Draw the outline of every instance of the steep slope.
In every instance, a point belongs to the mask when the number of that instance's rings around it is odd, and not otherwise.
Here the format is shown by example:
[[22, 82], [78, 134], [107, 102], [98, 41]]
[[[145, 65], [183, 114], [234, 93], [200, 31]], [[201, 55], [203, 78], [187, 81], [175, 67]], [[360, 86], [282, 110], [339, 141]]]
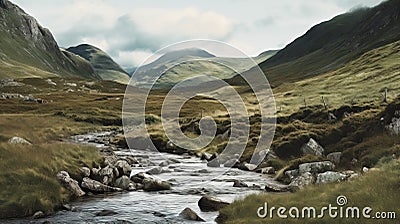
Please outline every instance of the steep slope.
[[91, 45], [87, 44], [84, 44], [66, 49], [68, 51], [78, 55], [90, 62], [96, 72], [103, 80], [107, 80], [116, 81], [122, 83], [128, 83], [130, 78], [127, 72], [123, 69], [106, 53], [100, 49]]
[[375, 48], [400, 40], [400, 0], [390, 0], [379, 5], [373, 8], [365, 8], [337, 16], [331, 20], [320, 24], [313, 27], [302, 36], [298, 38], [265, 62], [261, 63], [260, 66], [266, 74], [270, 81], [275, 84], [291, 81], [295, 81], [337, 69], [352, 60], [359, 57], [364, 53]]
[[7, 0], [0, 0], [0, 16], [1, 20], [0, 27], [0, 78], [42, 77], [56, 75], [97, 79], [100, 78], [94, 71], [90, 64], [74, 55], [61, 51], [49, 30], [40, 26], [36, 20], [27, 14], [21, 9]]

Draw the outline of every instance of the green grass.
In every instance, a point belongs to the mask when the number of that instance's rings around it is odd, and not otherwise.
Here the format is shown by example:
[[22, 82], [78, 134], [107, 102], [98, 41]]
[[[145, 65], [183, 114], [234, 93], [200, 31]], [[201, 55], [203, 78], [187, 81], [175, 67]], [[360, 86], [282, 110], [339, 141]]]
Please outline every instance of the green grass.
[[79, 178], [79, 167], [84, 166], [92, 167], [101, 163], [102, 159], [97, 150], [91, 147], [59, 143], [35, 144], [30, 146], [22, 145], [11, 145], [7, 143], [0, 143], [0, 157], [2, 162], [0, 165], [0, 182], [2, 189], [0, 192], [0, 218], [22, 217], [30, 215], [39, 210], [49, 214], [58, 206], [70, 199], [69, 193], [55, 180], [56, 173], [62, 170], [66, 170], [75, 178]]
[[[51, 78], [58, 86], [49, 85], [45, 80], [35, 78], [18, 80], [26, 85], [22, 87], [5, 87], [4, 91], [10, 93], [18, 93], [26, 95], [32, 93], [34, 97], [46, 100], [45, 104], [38, 104], [15, 99], [1, 100], [0, 115], [0, 179], [1, 188], [0, 193], [0, 218], [7, 218], [29, 216], [39, 210], [49, 214], [62, 204], [72, 199], [67, 191], [59, 185], [56, 179], [57, 172], [64, 170], [68, 171], [73, 178], [80, 180], [79, 170], [80, 166], [97, 167], [104, 160], [96, 148], [66, 143], [64, 140], [73, 135], [106, 129], [121, 125], [121, 112], [123, 93], [126, 87], [116, 83], [105, 81], [97, 81], [93, 82], [88, 80]], [[13, 145], [7, 143], [10, 138], [16, 136], [28, 139], [33, 145]], [[83, 85], [96, 90], [93, 94], [87, 90], [82, 90]], [[76, 83], [77, 87], [64, 86], [64, 83]], [[149, 117], [150, 121], [155, 121], [156, 117]], [[68, 88], [75, 91], [67, 93]]]
[[[400, 180], [400, 160], [396, 159], [389, 162], [383, 162], [378, 165], [378, 169], [372, 170], [365, 175], [353, 181], [319, 186], [311, 186], [299, 191], [295, 193], [273, 194], [261, 193], [263, 194], [255, 194], [239, 200], [221, 210], [218, 219], [220, 223], [233, 223], [237, 224], [242, 223], [335, 223], [377, 223], [377, 219], [332, 219], [328, 217], [327, 212], [323, 219], [279, 219], [276, 214], [273, 219], [268, 218], [262, 219], [257, 217], [257, 209], [267, 201], [270, 209], [273, 206], [278, 207], [282, 206], [288, 208], [294, 206], [300, 208], [314, 206], [318, 212], [321, 208], [330, 204], [336, 205], [336, 198], [340, 195], [346, 196], [348, 200], [347, 206], [356, 206], [362, 208], [367, 206], [373, 209], [372, 215], [375, 211], [386, 212], [396, 212], [397, 219], [393, 220], [379, 220], [379, 223], [397, 223], [398, 217], [400, 213], [399, 200], [400, 202], [400, 190], [399, 186]], [[389, 160], [390, 157], [384, 160]]]

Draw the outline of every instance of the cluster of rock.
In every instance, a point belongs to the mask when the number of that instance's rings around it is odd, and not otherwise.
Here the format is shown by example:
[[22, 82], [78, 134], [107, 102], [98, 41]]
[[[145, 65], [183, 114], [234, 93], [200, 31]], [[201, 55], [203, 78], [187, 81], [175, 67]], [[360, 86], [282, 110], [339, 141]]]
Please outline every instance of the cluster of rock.
[[46, 103], [46, 101], [40, 98], [35, 98], [31, 95], [24, 96], [24, 95], [12, 93], [4, 93], [0, 94], [0, 99], [4, 99], [2, 100], [9, 99], [21, 99], [26, 102], [32, 102], [41, 104]]
[[18, 82], [13, 79], [4, 79], [0, 80], [0, 87], [20, 87], [25, 85], [24, 83]]
[[396, 135], [400, 135], [400, 110], [396, 110], [398, 111], [395, 111], [394, 115], [391, 120], [391, 121], [386, 127], [386, 128], [391, 134]]
[[60, 171], [57, 175], [57, 180], [61, 183], [63, 187], [70, 191], [72, 196], [81, 197], [87, 194], [88, 192], [93, 193], [99, 193], [123, 191], [134, 191], [138, 190], [151, 191], [171, 190], [171, 185], [169, 182], [160, 180], [148, 174], [142, 172], [131, 176], [132, 166], [139, 162], [134, 158], [128, 157], [115, 159], [115, 158], [106, 157], [106, 166], [104, 167], [94, 168], [82, 167], [80, 174], [83, 181], [79, 182], [71, 178], [67, 171]]

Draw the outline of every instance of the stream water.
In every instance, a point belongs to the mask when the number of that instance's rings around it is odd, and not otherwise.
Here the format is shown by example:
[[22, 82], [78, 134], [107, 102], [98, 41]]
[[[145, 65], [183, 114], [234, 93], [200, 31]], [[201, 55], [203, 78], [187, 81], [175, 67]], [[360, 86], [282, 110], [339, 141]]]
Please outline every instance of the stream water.
[[[163, 173], [155, 176], [161, 179], [170, 181], [173, 185], [171, 190], [155, 192], [149, 192], [139, 191], [97, 195], [83, 198], [70, 203], [70, 205], [77, 208], [77, 211], [58, 211], [52, 216], [37, 220], [16, 220], [8, 222], [10, 223], [30, 223], [35, 222], [42, 223], [46, 221], [53, 223], [136, 223], [140, 224], [153, 223], [195, 223], [197, 222], [183, 220], [178, 215], [184, 208], [188, 207], [199, 213], [197, 214], [208, 222], [205, 223], [215, 223], [214, 219], [218, 216], [218, 212], [201, 212], [197, 204], [198, 200], [205, 194], [215, 196], [226, 201], [231, 202], [252, 193], [261, 192], [264, 186], [267, 181], [273, 181], [270, 176], [262, 174], [235, 169], [231, 169], [227, 171], [223, 168], [215, 168], [207, 167], [206, 163], [202, 161], [198, 158], [186, 155], [177, 155], [162, 153], [158, 153], [142, 150], [117, 149], [119, 150], [114, 152], [118, 155], [132, 155], [143, 160], [147, 160], [151, 164], [144, 169], [148, 170], [164, 161], [176, 161], [167, 167], [173, 172]], [[98, 147], [104, 147], [103, 144], [90, 143], [96, 139], [112, 133], [100, 133], [96, 134], [91, 134], [75, 136], [74, 141], [81, 144], [94, 144]], [[118, 214], [110, 216], [97, 216], [94, 214], [105, 209], [117, 212]], [[247, 188], [241, 188], [233, 187], [233, 180], [240, 180], [251, 186]], [[134, 167], [132, 174], [143, 171], [143, 167]], [[220, 175], [223, 171], [224, 175]]]

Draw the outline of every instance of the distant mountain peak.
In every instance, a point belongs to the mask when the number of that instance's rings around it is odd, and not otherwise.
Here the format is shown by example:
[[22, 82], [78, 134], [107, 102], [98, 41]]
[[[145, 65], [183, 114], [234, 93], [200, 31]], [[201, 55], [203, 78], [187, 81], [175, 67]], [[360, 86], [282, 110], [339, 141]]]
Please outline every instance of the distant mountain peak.
[[77, 46], [66, 49], [68, 51], [78, 55], [83, 58], [90, 62], [90, 63], [98, 74], [100, 75], [103, 80], [110, 80], [119, 82], [124, 83], [128, 83], [129, 79], [128, 73], [119, 65], [105, 52], [99, 48], [89, 44], [81, 44]]

